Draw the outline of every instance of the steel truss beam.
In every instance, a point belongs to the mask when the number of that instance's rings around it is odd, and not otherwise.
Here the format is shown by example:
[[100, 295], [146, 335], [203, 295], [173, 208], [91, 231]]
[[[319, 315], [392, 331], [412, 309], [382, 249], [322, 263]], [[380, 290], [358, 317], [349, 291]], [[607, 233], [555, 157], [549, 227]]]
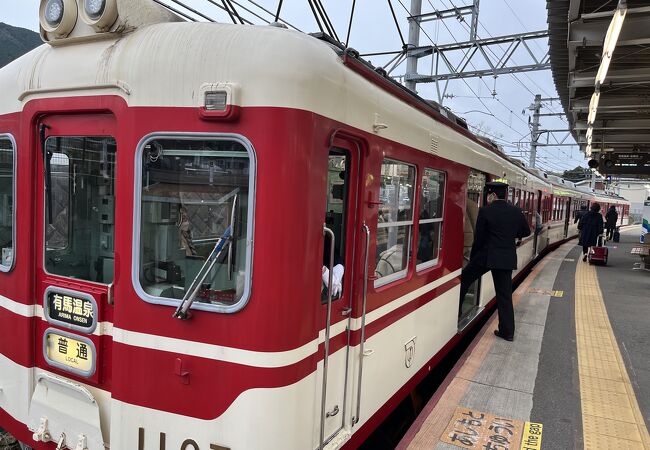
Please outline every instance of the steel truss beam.
[[[433, 54], [432, 75], [425, 75], [414, 73], [407, 73], [405, 77], [407, 81], [425, 82], [425, 83], [465, 78], [499, 75], [550, 69], [550, 55], [546, 52], [542, 57], [538, 57], [529, 45], [532, 40], [548, 39], [548, 30], [522, 33], [486, 39], [478, 39], [452, 44], [411, 47], [406, 56], [414, 58], [422, 58]], [[533, 63], [517, 65], [511, 64], [512, 55], [520, 48], [524, 48]], [[463, 51], [463, 56], [458, 64], [452, 64], [450, 53]], [[468, 66], [485, 66], [486, 63], [488, 67], [483, 69], [467, 70]], [[507, 45], [505, 51], [499, 46]]]

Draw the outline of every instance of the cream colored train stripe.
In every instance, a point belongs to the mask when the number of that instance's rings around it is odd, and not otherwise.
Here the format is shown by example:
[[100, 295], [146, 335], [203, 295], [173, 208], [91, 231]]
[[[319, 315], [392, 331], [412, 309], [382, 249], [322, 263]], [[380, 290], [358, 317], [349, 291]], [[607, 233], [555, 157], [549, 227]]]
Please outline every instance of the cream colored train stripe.
[[130, 331], [114, 327], [113, 332], [113, 340], [124, 344], [138, 347], [183, 354], [199, 357], [245, 365], [270, 368], [287, 366], [298, 362], [314, 354], [318, 348], [318, 340], [316, 339], [298, 348], [286, 351], [276, 352], [261, 352], [179, 339]]
[[608, 316], [594, 266], [578, 261], [575, 282], [575, 312], [576, 330], [584, 445], [584, 450], [609, 449], [643, 449], [650, 450], [650, 438], [615, 337]]
[[4, 296], [0, 295], [0, 307], [1, 307], [14, 313], [15, 314], [26, 317], [34, 317], [36, 314], [33, 305], [26, 305], [12, 300]]
[[[101, 322], [94, 333], [96, 335], [113, 335], [113, 339], [117, 342], [140, 347], [187, 354], [219, 360], [261, 367], [280, 367], [296, 363], [311, 355], [316, 351], [318, 344], [324, 342], [324, 329], [319, 334], [319, 338], [295, 349], [279, 352], [258, 352], [166, 337], [147, 334], [116, 328], [109, 322]], [[386, 315], [455, 278], [460, 275], [461, 270], [457, 270], [446, 275], [395, 300], [386, 305], [367, 314], [366, 325]], [[44, 320], [43, 308], [39, 305], [34, 306], [21, 304], [0, 295], [0, 306], [17, 314], [27, 317], [40, 317]], [[347, 320], [342, 320], [332, 325], [331, 334], [332, 338], [346, 331]], [[353, 320], [352, 330], [360, 330], [362, 320], [358, 318]]]

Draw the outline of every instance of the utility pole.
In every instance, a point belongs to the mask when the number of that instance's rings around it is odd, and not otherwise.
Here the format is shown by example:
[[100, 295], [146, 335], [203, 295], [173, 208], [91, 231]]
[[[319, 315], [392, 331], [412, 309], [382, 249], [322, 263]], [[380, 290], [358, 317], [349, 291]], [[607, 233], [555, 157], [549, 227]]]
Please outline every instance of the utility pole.
[[477, 33], [479, 13], [479, 4], [480, 0], [474, 0], [474, 3], [472, 11], [472, 18], [470, 32], [470, 41], [476, 41], [477, 37]]
[[534, 102], [528, 109], [533, 111], [533, 116], [531, 128], [531, 150], [529, 164], [530, 167], [535, 168], [536, 166], [536, 157], [538, 141], [540, 135], [539, 130], [540, 123], [539, 121], [542, 102], [541, 95], [537, 94], [535, 97]]
[[592, 170], [592, 174], [591, 179], [590, 186], [592, 190], [595, 190], [596, 180], [596, 174], [595, 170]]
[[[409, 25], [408, 48], [409, 51], [418, 47], [419, 46], [420, 28], [420, 18], [422, 7], [422, 0], [411, 0], [410, 15], [408, 19]], [[416, 74], [417, 72], [418, 57], [409, 54], [407, 58], [407, 65], [406, 74]], [[406, 80], [406, 87], [416, 93], [416, 80]]]

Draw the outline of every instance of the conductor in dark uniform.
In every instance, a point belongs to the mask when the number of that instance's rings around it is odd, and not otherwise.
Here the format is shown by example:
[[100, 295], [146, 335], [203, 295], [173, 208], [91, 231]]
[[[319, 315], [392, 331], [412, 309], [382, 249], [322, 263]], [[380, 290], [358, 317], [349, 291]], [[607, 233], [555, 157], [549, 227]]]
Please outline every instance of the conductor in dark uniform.
[[495, 335], [509, 341], [513, 340], [515, 331], [514, 314], [512, 299], [512, 271], [517, 268], [516, 241], [531, 234], [529, 225], [522, 211], [517, 207], [510, 204], [506, 200], [509, 185], [499, 182], [490, 182], [486, 184], [487, 201], [488, 205], [480, 209], [477, 218], [476, 229], [469, 262], [462, 271], [461, 280], [461, 303], [473, 282], [491, 270], [495, 288], [499, 321], [499, 329], [494, 331]]

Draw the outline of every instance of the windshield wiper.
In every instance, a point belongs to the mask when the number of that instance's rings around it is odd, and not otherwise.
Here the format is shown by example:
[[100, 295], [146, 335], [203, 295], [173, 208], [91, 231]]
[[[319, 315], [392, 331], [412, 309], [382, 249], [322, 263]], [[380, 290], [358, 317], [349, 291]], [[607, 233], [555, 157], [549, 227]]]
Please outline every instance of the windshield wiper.
[[191, 316], [189, 310], [196, 298], [204, 281], [214, 266], [226, 245], [232, 242], [232, 225], [227, 227], [223, 235], [218, 240], [210, 254], [202, 266], [183, 298], [179, 306], [174, 313], [172, 317], [187, 321]]

